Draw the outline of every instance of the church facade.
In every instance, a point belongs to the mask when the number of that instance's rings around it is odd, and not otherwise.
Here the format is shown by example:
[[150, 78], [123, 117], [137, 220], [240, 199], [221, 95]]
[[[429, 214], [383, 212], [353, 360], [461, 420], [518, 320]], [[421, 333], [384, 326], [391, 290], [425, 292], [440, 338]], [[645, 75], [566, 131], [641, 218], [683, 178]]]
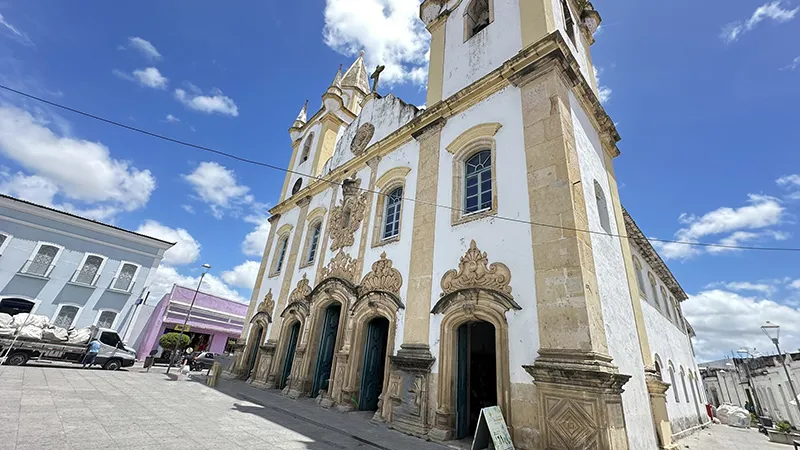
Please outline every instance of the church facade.
[[[376, 91], [380, 68], [373, 75], [373, 88], [362, 55], [344, 73], [340, 68], [322, 97], [322, 107], [311, 115], [307, 102], [289, 130], [293, 149], [280, 199], [271, 212], [271, 228], [231, 375], [291, 397], [314, 396], [322, 407], [375, 411], [373, 418], [403, 432], [439, 441], [465, 438], [474, 432], [481, 407], [498, 405], [518, 449], [674, 449], [673, 437], [702, 423], [703, 392], [693, 391], [695, 407], [677, 407], [667, 394], [676, 387], [662, 361], [675, 361], [689, 381], [697, 373], [690, 342], [691, 330], [679, 310], [685, 294], [620, 203], [613, 166], [619, 135], [599, 101], [589, 47], [601, 18], [589, 2], [573, 0], [424, 0], [419, 15], [431, 34], [426, 110]], [[649, 277], [655, 278], [656, 293], [665, 292], [663, 302], [649, 294]]]

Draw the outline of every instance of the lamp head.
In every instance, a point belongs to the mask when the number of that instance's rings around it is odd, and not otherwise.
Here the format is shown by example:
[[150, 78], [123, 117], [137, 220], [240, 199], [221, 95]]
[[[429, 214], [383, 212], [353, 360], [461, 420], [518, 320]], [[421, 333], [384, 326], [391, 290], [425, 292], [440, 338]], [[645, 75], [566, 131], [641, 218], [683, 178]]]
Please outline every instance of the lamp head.
[[769, 321], [765, 321], [767, 322], [761, 327], [762, 330], [774, 344], [777, 344], [779, 340], [780, 326], [776, 324]]
[[206, 273], [209, 269], [210, 271], [211, 266], [210, 265], [206, 263], [201, 266], [205, 269]]

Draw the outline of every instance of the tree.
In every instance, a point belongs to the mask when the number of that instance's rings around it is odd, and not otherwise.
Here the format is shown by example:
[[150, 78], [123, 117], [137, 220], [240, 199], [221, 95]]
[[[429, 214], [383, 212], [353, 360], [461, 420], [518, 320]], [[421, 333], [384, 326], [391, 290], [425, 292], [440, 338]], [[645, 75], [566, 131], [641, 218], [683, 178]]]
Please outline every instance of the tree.
[[[182, 335], [182, 337], [179, 333], [172, 332], [164, 334], [160, 337], [159, 341], [159, 345], [163, 348], [169, 350], [173, 350], [179, 347], [182, 349], [187, 347], [190, 342], [190, 338], [186, 335]], [[178, 345], [179, 341], [178, 341], [181, 336], [180, 342], [180, 346]]]

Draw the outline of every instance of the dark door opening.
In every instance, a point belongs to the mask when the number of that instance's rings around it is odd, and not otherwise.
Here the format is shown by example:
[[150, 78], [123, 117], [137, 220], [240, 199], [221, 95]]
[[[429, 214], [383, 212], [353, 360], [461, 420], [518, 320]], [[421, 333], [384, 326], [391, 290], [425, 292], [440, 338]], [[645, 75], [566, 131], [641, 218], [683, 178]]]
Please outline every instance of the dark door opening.
[[497, 384], [495, 330], [492, 324], [482, 321], [464, 324], [457, 329], [456, 394], [456, 439], [460, 439], [475, 433], [481, 408], [497, 405]]
[[375, 318], [368, 324], [364, 351], [360, 398], [358, 406], [358, 410], [373, 411], [377, 410], [379, 398], [382, 392], [389, 327], [389, 321], [384, 318]]
[[24, 313], [29, 313], [33, 310], [34, 302], [22, 299], [16, 298], [7, 298], [0, 301], [0, 313], [4, 313], [13, 316], [17, 314]]
[[287, 349], [283, 364], [283, 370], [279, 381], [278, 388], [282, 389], [287, 385], [291, 372], [300, 329], [300, 323], [298, 322], [291, 327], [289, 334], [288, 346]]
[[328, 389], [332, 367], [341, 309], [341, 304], [334, 304], [326, 308], [321, 333], [315, 375], [311, 395], [313, 397], [319, 396], [319, 391]]
[[263, 332], [263, 328], [259, 326], [253, 344], [249, 357], [247, 373], [248, 379], [251, 374], [255, 366], [257, 358], [260, 343], [262, 338]]

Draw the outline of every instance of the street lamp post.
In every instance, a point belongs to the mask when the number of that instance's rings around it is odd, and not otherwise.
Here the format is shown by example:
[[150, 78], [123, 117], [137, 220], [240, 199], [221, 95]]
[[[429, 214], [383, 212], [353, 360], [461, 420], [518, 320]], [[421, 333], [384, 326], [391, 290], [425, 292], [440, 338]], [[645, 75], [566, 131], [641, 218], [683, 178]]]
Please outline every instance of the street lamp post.
[[758, 397], [757, 391], [753, 383], [749, 369], [749, 360], [741, 356], [743, 354], [749, 357], [753, 357], [747, 348], [741, 347], [737, 352], [744, 363], [747, 381], [751, 391], [755, 405], [756, 411], [759, 417], [763, 415], [763, 411], [761, 407], [760, 401]]
[[726, 372], [728, 371], [722, 369], [718, 371], [718, 373], [723, 375], [722, 379], [722, 383], [725, 388], [725, 392], [726, 390], [728, 394], [729, 403], [733, 404], [729, 389], [725, 380], [724, 374], [728, 373]]
[[780, 326], [769, 321], [767, 321], [765, 325], [761, 326], [762, 330], [773, 343], [775, 346], [777, 351], [781, 358], [782, 365], [784, 369], [793, 397], [793, 399], [798, 409], [799, 414], [800, 412], [800, 399], [798, 399], [796, 390], [786, 365], [786, 358], [782, 353], [779, 346], [779, 342]]
[[182, 328], [181, 328], [175, 352], [171, 356], [169, 365], [165, 374], [169, 374], [170, 370], [174, 364], [177, 354], [177, 347], [181, 347], [180, 346], [181, 341], [195, 302], [198, 293], [203, 281], [204, 276], [205, 276], [211, 267], [209, 264], [203, 264], [204, 271], [201, 276], [194, 294], [183, 324]]

